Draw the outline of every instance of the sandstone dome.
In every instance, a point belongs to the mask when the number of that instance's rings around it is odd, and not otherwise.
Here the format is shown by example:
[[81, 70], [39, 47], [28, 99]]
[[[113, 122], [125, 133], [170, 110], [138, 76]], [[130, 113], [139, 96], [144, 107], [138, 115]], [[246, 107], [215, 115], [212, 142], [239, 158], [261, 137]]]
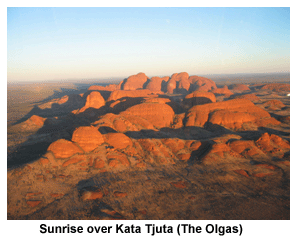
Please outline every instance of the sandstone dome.
[[93, 150], [103, 143], [104, 141], [102, 134], [100, 133], [96, 127], [90, 126], [83, 126], [85, 127], [80, 127], [76, 129], [73, 133], [72, 137], [72, 141], [78, 144], [84, 151], [89, 152]]

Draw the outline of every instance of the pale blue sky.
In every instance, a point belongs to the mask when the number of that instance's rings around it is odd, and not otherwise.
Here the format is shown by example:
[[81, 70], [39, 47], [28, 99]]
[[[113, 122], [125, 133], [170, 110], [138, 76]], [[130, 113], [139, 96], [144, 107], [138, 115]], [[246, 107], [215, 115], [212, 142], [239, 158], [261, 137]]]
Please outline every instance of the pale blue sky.
[[48, 80], [123, 77], [143, 72], [149, 76], [164, 76], [183, 71], [197, 75], [247, 73], [290, 72], [290, 8], [7, 8], [7, 67], [8, 81], [29, 81]]

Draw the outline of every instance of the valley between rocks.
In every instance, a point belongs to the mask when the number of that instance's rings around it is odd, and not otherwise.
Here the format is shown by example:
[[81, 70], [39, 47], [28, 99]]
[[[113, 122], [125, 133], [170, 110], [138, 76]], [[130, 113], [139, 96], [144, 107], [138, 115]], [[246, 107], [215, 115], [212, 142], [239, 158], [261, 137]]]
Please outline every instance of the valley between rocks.
[[242, 219], [273, 220], [290, 219], [290, 99], [288, 95], [291, 86], [287, 83], [264, 83], [234, 84], [222, 86], [207, 78], [189, 75], [184, 72], [170, 76], [149, 78], [143, 73], [131, 76], [119, 83], [105, 86], [92, 85], [84, 93], [72, 94], [37, 103], [23, 119], [8, 127], [7, 219], [145, 219], [153, 220]]

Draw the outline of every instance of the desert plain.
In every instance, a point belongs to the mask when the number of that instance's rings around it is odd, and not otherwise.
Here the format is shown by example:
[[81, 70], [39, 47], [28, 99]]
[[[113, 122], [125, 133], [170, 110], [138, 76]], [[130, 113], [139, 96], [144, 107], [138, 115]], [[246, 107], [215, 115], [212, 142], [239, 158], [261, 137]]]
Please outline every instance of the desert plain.
[[54, 82], [17, 84], [8, 83], [7, 134], [7, 219], [20, 220], [46, 219], [79, 220], [94, 219], [107, 220], [119, 219], [138, 220], [270, 220], [290, 220], [290, 88], [289, 75], [256, 75], [228, 78], [224, 76], [203, 77], [182, 72], [163, 77], [149, 77], [143, 72], [109, 84], [95, 81], [91, 83]]

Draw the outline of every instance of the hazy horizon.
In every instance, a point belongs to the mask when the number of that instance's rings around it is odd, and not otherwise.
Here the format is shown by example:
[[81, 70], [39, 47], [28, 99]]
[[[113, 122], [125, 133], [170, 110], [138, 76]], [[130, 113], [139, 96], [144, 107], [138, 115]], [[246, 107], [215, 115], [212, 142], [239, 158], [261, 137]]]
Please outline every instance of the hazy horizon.
[[[71, 82], [75, 83], [80, 82], [85, 83], [91, 82], [104, 83], [102, 84], [109, 83], [114, 83], [119, 82], [129, 77], [130, 76], [122, 76], [122, 77], [96, 78], [82, 78], [60, 79], [52, 79], [54, 80], [47, 79], [43, 80], [25, 81], [12, 81], [14, 80], [7, 81], [7, 84], [17, 84], [22, 83], [26, 84], [33, 83], [53, 83], [57, 82], [61, 83], [66, 82], [64, 83]], [[195, 75], [203, 77], [211, 78], [226, 77], [238, 78], [243, 77], [248, 77], [246, 78], [253, 77], [255, 78], [260, 77], [268, 77], [276, 75], [279, 76], [285, 77], [289, 77], [290, 79], [290, 72], [273, 72], [269, 73], [244, 73], [222, 74], [208, 74], [204, 75], [194, 74]], [[159, 77], [170, 76], [175, 73], [173, 73], [169, 75], [161, 75], [157, 77]], [[151, 75], [153, 76], [148, 76], [148, 78], [151, 78], [158, 75]]]
[[205, 75], [245, 73], [290, 73], [290, 8], [261, 8], [257, 7], [225, 8], [116, 8], [16, 8], [7, 8], [7, 82], [34, 81], [85, 80], [96, 79], [123, 78], [142, 72], [149, 76], [167, 76], [174, 73], [187, 72], [191, 75]]

